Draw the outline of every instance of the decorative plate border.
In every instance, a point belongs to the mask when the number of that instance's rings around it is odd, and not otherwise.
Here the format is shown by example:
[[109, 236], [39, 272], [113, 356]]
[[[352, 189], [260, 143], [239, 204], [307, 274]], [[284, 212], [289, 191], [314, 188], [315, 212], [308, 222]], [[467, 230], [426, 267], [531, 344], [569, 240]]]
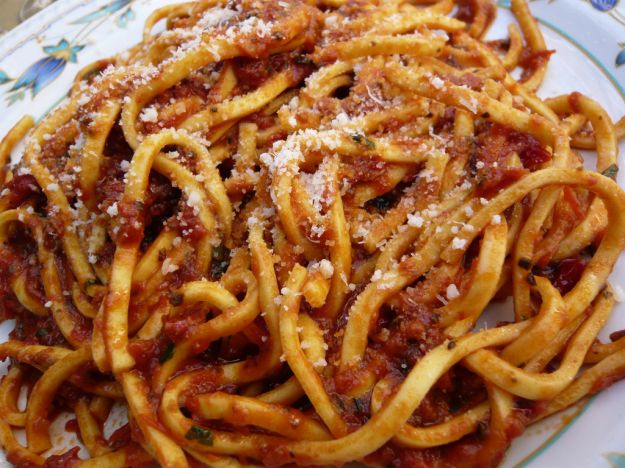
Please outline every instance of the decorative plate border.
[[[606, 20], [615, 22], [620, 26], [625, 28], [625, 8], [620, 0], [575, 0], [579, 3], [584, 4], [583, 7], [592, 7], [588, 9], [594, 13], [593, 19], [598, 19], [597, 12], [601, 18], [602, 22]], [[615, 38], [616, 51], [613, 56], [613, 66], [617, 68], [625, 65], [625, 33], [619, 38]], [[562, 2], [566, 2], [569, 6], [574, 0], [529, 0], [530, 3], [536, 4], [543, 3], [557, 9]], [[552, 24], [547, 23], [546, 20], [538, 15], [541, 22], [547, 25], [561, 34], [573, 41], [580, 49], [584, 50], [584, 48], [572, 38], [571, 34]], [[498, 0], [498, 7], [510, 8], [510, 0]], [[604, 56], [605, 51], [593, 51], [598, 56]], [[589, 21], [585, 21], [585, 26], [593, 22]], [[597, 64], [602, 62], [594, 60]], [[617, 84], [618, 80], [612, 80]], [[607, 62], [602, 65], [607, 65]]]
[[[57, 43], [53, 42], [51, 38], [43, 42], [42, 48], [43, 56], [29, 65], [14, 78], [4, 70], [0, 69], [0, 98], [4, 98], [9, 106], [28, 98], [29, 90], [31, 102], [47, 86], [56, 80], [64, 71], [68, 63], [78, 63], [78, 53], [86, 47], [85, 41], [99, 26], [113, 18], [116, 25], [121, 28], [126, 28], [129, 22], [133, 21], [136, 16], [132, 8], [133, 0], [112, 0], [100, 7], [92, 10], [65, 24], [68, 28], [67, 35], [59, 38]], [[8, 55], [13, 54], [29, 43], [32, 37], [23, 40], [15, 47], [7, 51], [0, 61]], [[8, 87], [11, 82], [12, 86]], [[71, 37], [68, 41], [67, 37]]]
[[[59, 101], [59, 95], [46, 99], [47, 104], [42, 105], [44, 90], [58, 80], [69, 81], [78, 68], [65, 71], [72, 65], [85, 65], [96, 57], [82, 61], [88, 47], [98, 45], [90, 42], [90, 36], [102, 26], [114, 24], [118, 28], [125, 29], [138, 18], [135, 12], [138, 5], [174, 3], [176, 0], [63, 0], [53, 4], [24, 22], [16, 29], [5, 34], [0, 45], [0, 63], [8, 61], [18, 52], [31, 58], [27, 66], [20, 62], [11, 68], [0, 67], [0, 108], [7, 106], [12, 113], [21, 114], [32, 111], [33, 105], [46, 110], [36, 117], [41, 117]], [[613, 0], [530, 0], [532, 10], [540, 22], [570, 42], [583, 53], [600, 69], [619, 92], [625, 101], [625, 14], [621, 9], [625, 1]], [[608, 34], [613, 47], [598, 47], [595, 41], [583, 46], [564, 28], [555, 24], [549, 17], [555, 17], [558, 3], [566, 2], [568, 7], [574, 7], [593, 19], [585, 21], [585, 27], [589, 27], [588, 35]], [[548, 440], [522, 460], [517, 466], [528, 466], [558, 441], [588, 409], [596, 398], [592, 397], [583, 404], [570, 420], [551, 435]], [[625, 453], [611, 452], [602, 455], [611, 466], [625, 468]], [[613, 34], [615, 21], [623, 31], [621, 38]], [[498, 0], [499, 7], [510, 8], [510, 0]], [[59, 34], [55, 31], [62, 24], [63, 33]]]

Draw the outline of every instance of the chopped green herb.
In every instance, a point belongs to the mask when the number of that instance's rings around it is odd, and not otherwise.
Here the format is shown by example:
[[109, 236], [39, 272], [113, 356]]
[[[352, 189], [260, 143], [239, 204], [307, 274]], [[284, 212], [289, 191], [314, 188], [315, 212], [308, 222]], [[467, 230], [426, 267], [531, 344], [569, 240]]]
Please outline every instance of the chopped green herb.
[[389, 194], [382, 195], [371, 200], [367, 202], [368, 205], [383, 213], [392, 208], [395, 204], [395, 200], [392, 194], [388, 193]]
[[368, 150], [373, 150], [375, 147], [375, 143], [371, 140], [360, 134], [356, 133], [355, 133], [351, 135], [352, 139], [357, 143], [365, 145]]
[[337, 395], [335, 397], [335, 401], [337, 405], [343, 411], [345, 411], [346, 408], [344, 403], [341, 397]]
[[35, 336], [39, 338], [42, 337], [46, 336], [48, 334], [48, 330], [47, 329], [42, 327], [43, 328], [40, 328], [36, 331]]
[[448, 350], [451, 350], [455, 348], [456, 346], [456, 342], [454, 340], [450, 340], [447, 345]]
[[313, 62], [312, 61], [308, 56], [304, 55], [297, 55], [295, 59], [295, 63], [299, 65], [312, 65]]
[[487, 435], [489, 427], [488, 422], [484, 421], [480, 421], [477, 426], [476, 429], [476, 434], [478, 438], [483, 438]]
[[175, 346], [173, 342], [169, 342], [161, 355], [159, 359], [159, 363], [162, 364], [170, 359], [173, 355], [174, 350]]
[[193, 425], [188, 431], [184, 437], [188, 440], [196, 440], [204, 445], [213, 446], [213, 436], [211, 432], [198, 426]]
[[364, 402], [360, 399], [358, 398], [354, 398], [353, 401], [355, 407], [358, 412], [365, 413], [366, 411], [366, 406]]
[[602, 173], [603, 176], [610, 178], [614, 180], [619, 170], [619, 168], [617, 164], [612, 164], [604, 171]]
[[84, 289], [86, 290], [90, 287], [94, 285], [99, 284], [99, 281], [96, 279], [90, 279], [84, 282]]
[[212, 252], [211, 275], [214, 280], [218, 279], [224, 274], [227, 269], [229, 265], [230, 257], [230, 250], [226, 248], [223, 244], [221, 244], [214, 248]]
[[521, 258], [518, 262], [519, 267], [528, 270], [532, 267], [532, 264], [530, 260], [525, 258]]
[[178, 306], [182, 304], [183, 300], [183, 295], [179, 293], [172, 293], [169, 297], [169, 301], [171, 305], [176, 306]]

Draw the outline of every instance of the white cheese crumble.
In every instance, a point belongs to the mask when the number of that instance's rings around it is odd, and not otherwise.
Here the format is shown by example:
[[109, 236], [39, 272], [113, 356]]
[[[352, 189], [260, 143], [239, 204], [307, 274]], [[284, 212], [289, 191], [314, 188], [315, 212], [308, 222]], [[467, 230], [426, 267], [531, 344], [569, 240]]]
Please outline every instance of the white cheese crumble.
[[89, 95], [83, 93], [77, 101], [77, 104], [82, 107], [89, 103], [91, 99]]
[[442, 89], [444, 86], [444, 81], [440, 78], [438, 76], [434, 76], [431, 80], [432, 85], [436, 88], [438, 89]]
[[114, 203], [105, 210], [110, 217], [114, 217], [118, 215], [118, 209], [117, 202]]
[[313, 367], [318, 368], [322, 368], [326, 366], [327, 366], [327, 361], [323, 358], [321, 358], [316, 361], [312, 363]]
[[198, 216], [199, 212], [199, 207], [201, 206], [202, 198], [199, 192], [195, 191], [193, 191], [188, 195], [187, 204], [189, 207], [193, 208], [194, 215]]
[[158, 120], [158, 113], [154, 106], [144, 108], [140, 116], [140, 119], [145, 122], [157, 122]]
[[162, 266], [161, 267], [161, 273], [164, 275], [177, 271], [179, 269], [178, 265], [174, 264], [171, 260], [170, 258], [166, 258], [163, 262]]
[[447, 299], [451, 301], [452, 300], [460, 296], [460, 293], [456, 285], [452, 283], [452, 284], [448, 285], [447, 289], [446, 290], [446, 295]]
[[330, 279], [334, 272], [334, 268], [331, 262], [327, 259], [323, 259], [318, 262], [314, 262], [311, 267], [311, 271], [319, 271], [324, 279]]
[[452, 241], [452, 248], [458, 250], [465, 248], [467, 242], [465, 239], [457, 238], [459, 237], [454, 237]]
[[412, 227], [420, 228], [424, 225], [424, 220], [421, 216], [413, 214], [408, 214], [407, 224]]

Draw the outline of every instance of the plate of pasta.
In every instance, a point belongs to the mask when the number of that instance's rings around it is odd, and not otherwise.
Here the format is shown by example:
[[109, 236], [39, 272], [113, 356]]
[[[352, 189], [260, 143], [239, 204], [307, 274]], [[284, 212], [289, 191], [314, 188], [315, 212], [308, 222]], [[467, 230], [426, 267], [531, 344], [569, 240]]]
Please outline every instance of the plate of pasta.
[[478, 0], [67, 0], [53, 4], [1, 39], [0, 50], [0, 206], [0, 441], [2, 461], [20, 467], [345, 466], [624, 466], [625, 318], [625, 177], [618, 171], [625, 138], [625, 44], [621, 42], [625, 10], [617, 1]]

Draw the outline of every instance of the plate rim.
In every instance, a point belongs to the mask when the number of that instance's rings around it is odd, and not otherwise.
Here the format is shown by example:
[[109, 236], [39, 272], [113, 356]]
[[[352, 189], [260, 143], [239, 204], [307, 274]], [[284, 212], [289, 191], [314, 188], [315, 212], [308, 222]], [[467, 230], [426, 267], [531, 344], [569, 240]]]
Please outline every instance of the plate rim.
[[[0, 36], [0, 63], [5, 60], [13, 53], [30, 40], [35, 39], [37, 35], [42, 33], [53, 24], [76, 8], [99, 2], [103, 2], [106, 0], [59, 0], [47, 6]], [[130, 0], [130, 4], [136, 1]]]
[[[105, 4], [111, 0], [60, 0], [45, 8], [5, 33], [0, 42], [0, 63], [4, 62], [12, 55], [18, 53], [19, 49], [31, 41], [37, 41], [37, 37], [45, 32], [55, 24], [71, 14], [75, 9], [90, 6], [97, 6]], [[537, 17], [541, 27], [547, 28], [569, 42], [597, 67], [603, 76], [617, 92], [625, 104], [625, 81], [621, 80], [613, 73], [614, 69], [613, 65], [601, 59], [576, 39], [568, 32], [550, 21]], [[534, 453], [535, 457], [530, 458], [531, 454], [519, 465], [524, 466], [535, 463], [540, 453]], [[130, 0], [128, 6], [144, 3], [137, 0]], [[589, 404], [595, 397], [591, 397], [591, 401], [586, 401], [582, 413], [588, 408]], [[565, 431], [573, 425], [575, 418], [565, 426]], [[505, 6], [498, 3], [497, 7], [506, 10], [510, 10]], [[604, 28], [601, 22], [592, 20], [600, 28]], [[608, 28], [613, 31], [617, 31], [616, 26]], [[567, 4], [570, 10], [574, 10], [573, 5]], [[623, 152], [619, 159], [623, 160]], [[170, 0], [172, 3], [179, 0]], [[529, 1], [532, 10], [531, 0]]]

